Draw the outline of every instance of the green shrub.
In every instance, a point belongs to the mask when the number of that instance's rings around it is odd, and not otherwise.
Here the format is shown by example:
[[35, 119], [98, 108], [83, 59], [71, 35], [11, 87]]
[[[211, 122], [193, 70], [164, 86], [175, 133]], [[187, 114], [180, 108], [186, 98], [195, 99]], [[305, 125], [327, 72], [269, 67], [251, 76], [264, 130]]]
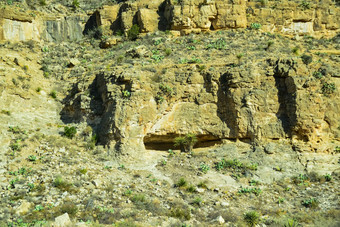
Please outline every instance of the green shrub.
[[259, 188], [245, 188], [241, 187], [241, 188], [238, 192], [238, 193], [243, 194], [252, 193], [256, 195], [257, 196], [261, 194], [262, 192], [263, 191]]
[[131, 96], [131, 95], [130, 91], [126, 90], [123, 90], [122, 92], [122, 96], [125, 98], [127, 98]]
[[172, 208], [171, 209], [169, 213], [169, 216], [183, 220], [190, 220], [191, 216], [191, 212], [189, 208], [187, 207], [176, 206]]
[[139, 31], [140, 29], [138, 25], [136, 24], [135, 24], [128, 30], [127, 35], [129, 40], [135, 40], [137, 39], [139, 35]]
[[300, 47], [296, 46], [292, 49], [292, 52], [296, 55], [300, 54], [299, 53], [299, 48]]
[[336, 88], [335, 83], [331, 83], [325, 82], [325, 84], [324, 82], [322, 86], [321, 90], [322, 88], [322, 93], [326, 95], [328, 95], [335, 92]]
[[318, 201], [314, 198], [310, 198], [312, 199], [307, 199], [302, 201], [301, 204], [306, 207], [309, 208], [314, 208], [318, 207]]
[[313, 59], [312, 56], [304, 54], [301, 56], [303, 63], [307, 65], [311, 63]]
[[285, 222], [284, 227], [300, 227], [301, 225], [294, 219], [288, 219], [286, 223]]
[[46, 4], [46, 0], [39, 0], [39, 2], [41, 6], [45, 6]]
[[193, 147], [197, 142], [198, 141], [196, 135], [190, 133], [184, 136], [180, 136], [175, 138], [174, 142], [174, 146], [176, 147], [180, 147], [180, 150], [183, 152], [191, 152], [193, 148]]
[[200, 166], [200, 171], [206, 174], [210, 169], [210, 167], [206, 164], [202, 163]]
[[7, 110], [1, 110], [1, 113], [9, 116], [11, 115], [11, 112]]
[[80, 4], [78, 0], [73, 0], [72, 4], [72, 8], [73, 7], [76, 9], [80, 7]]
[[310, 9], [311, 7], [310, 8], [310, 3], [305, 0], [303, 0], [300, 4], [299, 6], [304, 10], [306, 9]]
[[168, 56], [172, 53], [172, 50], [170, 48], [166, 48], [165, 51], [165, 55]]
[[71, 139], [76, 135], [77, 131], [75, 127], [74, 126], [70, 127], [66, 126], [64, 128], [64, 136], [66, 136], [66, 137]]
[[52, 90], [49, 95], [53, 98], [56, 99], [57, 97], [57, 92], [54, 90]]
[[33, 155], [29, 155], [28, 158], [28, 160], [32, 162], [36, 161], [37, 157]]
[[316, 79], [320, 79], [324, 76], [323, 75], [321, 72], [317, 71], [316, 70], [313, 74], [313, 75]]
[[326, 174], [324, 177], [326, 181], [331, 181], [332, 180], [332, 176], [330, 174]]
[[251, 29], [259, 30], [262, 26], [260, 23], [251, 23]]
[[207, 46], [206, 49], [214, 49], [221, 50], [226, 48], [226, 40], [224, 38], [220, 38], [215, 41], [211, 41]]
[[244, 219], [247, 224], [252, 227], [257, 225], [259, 223], [260, 215], [255, 211], [251, 211], [244, 214]]
[[187, 181], [183, 178], [178, 179], [180, 180], [174, 185], [177, 187], [185, 187], [187, 185]]

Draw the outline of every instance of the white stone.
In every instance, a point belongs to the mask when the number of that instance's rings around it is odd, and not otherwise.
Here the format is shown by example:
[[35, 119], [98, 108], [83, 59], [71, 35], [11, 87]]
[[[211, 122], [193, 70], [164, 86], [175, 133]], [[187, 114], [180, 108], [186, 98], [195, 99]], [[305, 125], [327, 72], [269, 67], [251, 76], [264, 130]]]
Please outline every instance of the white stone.
[[69, 217], [68, 213], [66, 213], [62, 215], [55, 218], [55, 227], [65, 227], [69, 225], [71, 225], [71, 221]]

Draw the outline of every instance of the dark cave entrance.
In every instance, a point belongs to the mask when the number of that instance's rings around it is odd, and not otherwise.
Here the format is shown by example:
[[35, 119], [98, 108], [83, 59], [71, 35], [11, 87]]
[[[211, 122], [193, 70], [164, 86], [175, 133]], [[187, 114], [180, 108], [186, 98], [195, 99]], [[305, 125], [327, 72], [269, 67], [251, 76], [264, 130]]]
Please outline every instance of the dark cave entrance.
[[[179, 149], [178, 147], [174, 147], [174, 139], [179, 136], [183, 136], [184, 135], [173, 134], [159, 135], [151, 134], [147, 134], [144, 138], [143, 140], [145, 148], [145, 149], [150, 150], [161, 150], [166, 151], [170, 149]], [[223, 143], [221, 139], [215, 136], [208, 134], [204, 134], [206, 135], [197, 135], [198, 142], [195, 144], [194, 148], [200, 148], [211, 147], [215, 145]]]

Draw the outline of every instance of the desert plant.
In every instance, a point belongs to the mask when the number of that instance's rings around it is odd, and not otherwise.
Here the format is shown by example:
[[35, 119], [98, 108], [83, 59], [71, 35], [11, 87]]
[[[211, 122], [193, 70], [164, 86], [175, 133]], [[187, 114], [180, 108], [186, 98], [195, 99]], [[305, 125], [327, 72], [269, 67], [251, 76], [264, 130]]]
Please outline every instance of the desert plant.
[[262, 25], [259, 23], [251, 23], [251, 29], [259, 30], [260, 29]]
[[253, 227], [257, 225], [258, 224], [260, 219], [260, 215], [255, 211], [249, 211], [251, 212], [246, 212], [244, 215], [244, 219], [245, 221], [248, 225], [249, 226]]
[[292, 49], [292, 52], [296, 55], [300, 54], [299, 53], [299, 48], [300, 47], [296, 46]]
[[128, 30], [127, 35], [129, 40], [136, 40], [138, 38], [140, 29], [138, 25], [136, 24], [135, 24]]
[[176, 147], [180, 147], [181, 152], [191, 152], [193, 148], [193, 147], [197, 142], [198, 141], [196, 135], [190, 133], [184, 136], [180, 136], [175, 138], [174, 142], [174, 146]]
[[7, 110], [1, 110], [1, 113], [9, 116], [11, 115], [11, 112]]
[[131, 96], [131, 95], [130, 91], [126, 90], [123, 90], [122, 92], [122, 96], [125, 98], [127, 98]]
[[210, 169], [210, 168], [207, 164], [203, 163], [200, 165], [200, 171], [206, 174]]
[[187, 181], [182, 177], [182, 179], [181, 177], [175, 185], [177, 187], [185, 187], [187, 185]]
[[324, 76], [323, 75], [321, 72], [317, 71], [316, 70], [313, 74], [313, 75], [316, 79], [320, 79]]
[[306, 9], [310, 9], [311, 7], [310, 8], [310, 3], [305, 0], [303, 0], [300, 4], [299, 6], [305, 10]]
[[73, 0], [72, 2], [72, 6], [75, 10], [76, 9], [80, 7], [80, 4], [78, 0]]
[[288, 219], [286, 223], [285, 222], [284, 227], [300, 227], [301, 225], [294, 219]]
[[245, 188], [241, 187], [241, 188], [238, 192], [238, 193], [243, 194], [252, 193], [256, 195], [257, 196], [261, 194], [262, 192], [263, 191], [259, 188]]
[[37, 157], [34, 155], [29, 155], [28, 158], [28, 160], [32, 162], [36, 161]]
[[[335, 153], [340, 153], [340, 146], [336, 146], [336, 148], [334, 150]], [[340, 130], [340, 125], [338, 129]]]
[[64, 128], [64, 136], [66, 136], [66, 137], [71, 139], [76, 135], [77, 131], [75, 127], [74, 126], [70, 127], [66, 126]]
[[302, 60], [304, 64], [308, 65], [309, 64], [313, 61], [313, 57], [309, 55], [303, 54], [301, 57]]
[[203, 201], [201, 197], [196, 197], [191, 203], [191, 204], [199, 206], [201, 206], [201, 205]]
[[57, 92], [54, 90], [52, 90], [49, 95], [53, 98], [56, 99], [57, 97]]
[[332, 176], [330, 174], [326, 174], [324, 177], [326, 181], [331, 181], [332, 180]]
[[172, 53], [172, 49], [168, 48], [166, 48], [165, 51], [165, 55], [168, 56]]
[[39, 2], [41, 6], [45, 6], [46, 4], [46, 0], [39, 0]]
[[318, 202], [315, 198], [311, 198], [309, 199], [303, 200], [301, 203], [302, 205], [308, 208], [316, 208], [318, 206]]
[[324, 82], [321, 89], [323, 94], [326, 95], [328, 95], [335, 92], [336, 88], [335, 83], [332, 83]]

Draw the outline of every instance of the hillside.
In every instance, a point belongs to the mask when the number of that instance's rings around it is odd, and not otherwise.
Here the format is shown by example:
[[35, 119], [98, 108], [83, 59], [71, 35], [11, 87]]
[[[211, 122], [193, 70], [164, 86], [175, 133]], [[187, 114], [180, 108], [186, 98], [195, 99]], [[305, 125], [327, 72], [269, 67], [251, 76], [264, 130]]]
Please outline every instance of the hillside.
[[336, 1], [178, 1], [28, 1], [0, 1], [0, 128], [0, 226], [339, 226], [340, 138], [340, 20], [340, 6]]

